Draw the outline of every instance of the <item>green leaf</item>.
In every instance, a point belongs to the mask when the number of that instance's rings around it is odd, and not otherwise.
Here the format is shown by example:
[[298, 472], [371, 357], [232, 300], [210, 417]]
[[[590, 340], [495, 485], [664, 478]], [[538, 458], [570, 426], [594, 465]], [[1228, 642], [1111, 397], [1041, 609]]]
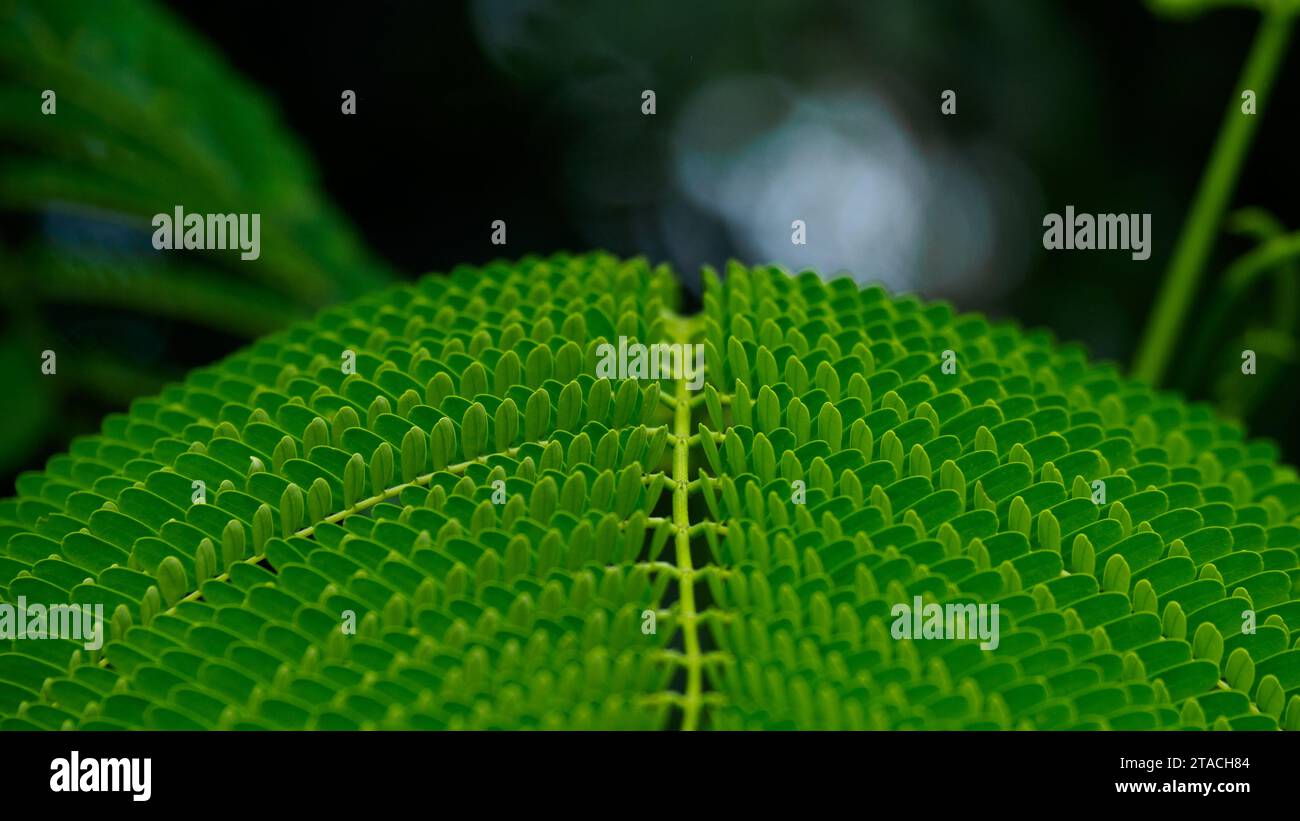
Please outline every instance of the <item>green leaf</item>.
[[[295, 484], [288, 484], [282, 494], [279, 507], [282, 529], [281, 534], [285, 539], [292, 535], [302, 526], [306, 507], [306, 503], [300, 487]], [[242, 549], [237, 552], [242, 557], [243, 553]]]
[[343, 484], [344, 488], [343, 503], [344, 508], [351, 508], [365, 495], [366, 479], [366, 467], [364, 458], [358, 453], [354, 453], [348, 460], [345, 466]]
[[[519, 415], [516, 405], [512, 399], [507, 398], [498, 408], [496, 412], [494, 427], [495, 433], [495, 452], [502, 453], [509, 450], [514, 441], [517, 434]], [[635, 385], [631, 381], [624, 385]]]
[[448, 417], [442, 417], [432, 428], [430, 437], [431, 447], [431, 460], [434, 470], [442, 470], [454, 459], [457, 451], [457, 440], [454, 425]]
[[189, 587], [184, 568], [174, 556], [167, 556], [159, 565], [157, 576], [157, 583], [164, 602], [169, 606], [173, 605], [184, 596]]
[[1192, 643], [1192, 653], [1195, 658], [1207, 660], [1217, 665], [1222, 657], [1224, 644], [1221, 634], [1210, 623], [1203, 623], [1196, 631]]
[[526, 406], [525, 415], [524, 438], [528, 441], [538, 441], [549, 431], [551, 416], [551, 403], [549, 394], [539, 387], [529, 398]]
[[[370, 487], [372, 495], [380, 495], [392, 484], [395, 470], [393, 452], [392, 448], [388, 442], [381, 442], [372, 455], [370, 462]], [[423, 459], [419, 459], [419, 463], [423, 464]], [[407, 461], [404, 456], [403, 463]], [[423, 441], [423, 433], [420, 440]]]
[[[1260, 712], [1275, 718], [1282, 718], [1282, 708], [1286, 707], [1287, 695], [1279, 681], [1277, 676], [1266, 676], [1260, 679], [1260, 686], [1255, 695], [1255, 703], [1260, 705]], [[1233, 686], [1239, 690], [1243, 688]]]
[[483, 453], [487, 443], [488, 429], [488, 422], [486, 410], [481, 403], [475, 402], [466, 413], [461, 425], [463, 455], [466, 460], [473, 460]]
[[1243, 648], [1236, 648], [1229, 656], [1224, 667], [1224, 680], [1235, 690], [1249, 692], [1254, 681], [1255, 673], [1255, 667], [1249, 653]]
[[274, 514], [269, 505], [263, 504], [258, 507], [254, 515], [252, 524], [253, 544], [254, 551], [260, 552], [268, 539], [272, 536], [274, 528]]
[[196, 552], [195, 561], [196, 572], [195, 573], [196, 581], [200, 583], [210, 578], [215, 574], [217, 561], [215, 549], [212, 540], [205, 537], [200, 543]]
[[401, 444], [401, 454], [402, 482], [411, 483], [423, 470], [426, 462], [427, 440], [423, 431], [416, 427], [411, 427], [403, 437]]
[[[312, 483], [309, 488], [306, 501], [307, 521], [315, 524], [320, 522], [331, 513], [333, 508], [331, 487], [324, 479], [318, 477]], [[350, 506], [345, 504], [345, 508]]]
[[[148, 337], [169, 335], [177, 323], [201, 335], [212, 330], [248, 339], [276, 330], [326, 305], [371, 291], [390, 277], [385, 265], [366, 251], [355, 232], [326, 198], [318, 174], [301, 143], [288, 132], [272, 101], [241, 76], [179, 16], [157, 1], [88, 4], [86, 8], [21, 0], [5, 0], [0, 38], [0, 140], [7, 148], [0, 166], [0, 196], [10, 214], [34, 220], [75, 221], [81, 240], [54, 230], [26, 249], [0, 251], [6, 281], [23, 299], [6, 301], [4, 326], [14, 328], [21, 312], [24, 340], [9, 335], [0, 346], [0, 366], [21, 402], [0, 404], [10, 435], [0, 447], [0, 463], [8, 465], [41, 442], [52, 415], [41, 413], [67, 394], [123, 406], [137, 394], [158, 391], [170, 376], [151, 363], [107, 347], [77, 355], [77, 368], [60, 369], [58, 380], [44, 379], [32, 368], [9, 366], [5, 352], [31, 349], [54, 332], [48, 317], [93, 306], [130, 315], [134, 332]], [[148, 241], [157, 214], [173, 215], [178, 206], [188, 214], [257, 214], [257, 258], [245, 260], [238, 250], [199, 255], [154, 253]], [[57, 91], [57, 112], [29, 117], [28, 99], [40, 101], [45, 90]], [[94, 47], [86, 48], [87, 31], [94, 31]]]
[[[159, 398], [143, 398], [39, 472], [19, 477], [19, 499], [0, 503], [0, 594], [105, 603], [112, 617], [109, 651], [89, 667], [113, 676], [111, 689], [81, 688], [85, 660], [55, 641], [5, 654], [32, 684], [20, 698], [82, 728], [111, 715], [121, 726], [459, 728], [957, 729], [1095, 727], [1297, 727], [1300, 710], [1284, 702], [1300, 683], [1300, 653], [1285, 640], [1300, 628], [1292, 586], [1293, 470], [1204, 408], [1126, 381], [1044, 336], [852, 283], [732, 265], [725, 278], [706, 272], [699, 316], [674, 315], [681, 293], [668, 269], [594, 254], [494, 263], [348, 303], [194, 374]], [[596, 377], [597, 346], [614, 336], [706, 346], [705, 386]], [[999, 604], [997, 647], [969, 635], [901, 637], [895, 606]], [[938, 355], [960, 348], [962, 371], [937, 386]], [[1108, 504], [1091, 503], [1091, 476], [1107, 481]], [[209, 482], [206, 504], [191, 503], [191, 476]], [[1239, 633], [1241, 610], [1255, 608], [1257, 634]], [[357, 374], [340, 373], [337, 353], [357, 352]], [[168, 672], [195, 686], [162, 684], [156, 671], [164, 656]], [[18, 710], [2, 694], [0, 720]], [[246, 477], [254, 457], [270, 467]]]

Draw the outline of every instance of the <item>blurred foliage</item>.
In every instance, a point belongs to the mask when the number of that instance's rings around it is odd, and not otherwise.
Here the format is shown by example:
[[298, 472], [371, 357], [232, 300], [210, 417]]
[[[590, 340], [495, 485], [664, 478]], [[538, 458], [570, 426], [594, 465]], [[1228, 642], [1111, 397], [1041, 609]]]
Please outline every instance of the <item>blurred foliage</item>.
[[[49, 440], [64, 440], [79, 430], [74, 407], [81, 399], [119, 404], [155, 389], [187, 368], [330, 303], [368, 291], [390, 277], [384, 265], [367, 252], [349, 224], [324, 197], [308, 154], [281, 123], [273, 105], [169, 10], [138, 0], [63, 2], [0, 1], [0, 204], [8, 230], [0, 250], [0, 292], [6, 311], [0, 336], [0, 366], [12, 381], [0, 402], [6, 425], [0, 440], [0, 470], [9, 471]], [[171, 213], [178, 204], [188, 213], [261, 214], [260, 258], [244, 262], [235, 251], [158, 253], [151, 246], [153, 214]], [[41, 377], [39, 353], [49, 348], [59, 355], [58, 380]], [[192, 363], [156, 354], [162, 349], [189, 346]], [[56, 114], [42, 114], [43, 92], [55, 91]]]
[[[1203, 372], [1219, 374], [1209, 387], [1218, 409], [1230, 418], [1247, 419], [1268, 408], [1269, 401], [1286, 387], [1284, 377], [1295, 372], [1297, 361], [1296, 327], [1300, 316], [1300, 267], [1300, 232], [1288, 232], [1267, 209], [1253, 207], [1239, 210], [1230, 215], [1225, 226], [1230, 233], [1256, 241], [1257, 245], [1227, 266], [1190, 333], [1188, 361], [1204, 363]], [[1256, 354], [1256, 374], [1249, 380], [1240, 379], [1241, 354], [1248, 349]], [[1201, 379], [1173, 378], [1173, 385], [1191, 391]]]
[[1300, 7], [1296, 0], [1148, 0], [1148, 4], [1155, 12], [1172, 17], [1195, 17], [1207, 11], [1218, 8], [1252, 8], [1264, 12], [1275, 10], [1294, 10]]
[[[1034, 214], [1066, 202], [1153, 212], [1157, 226], [1151, 271], [1123, 256], [1042, 254], [1036, 219], [1008, 219], [982, 287], [921, 289], [969, 308], [1049, 326], [1107, 359], [1129, 355], [1186, 204], [1257, 15], [1300, 8], [1300, 0], [1158, 0], [1105, 4], [1007, 4], [994, 0], [851, 0], [798, 4], [767, 0], [627, 5], [573, 0], [494, 1], [396, 6], [368, 16], [241, 0], [216, 4], [173, 2], [185, 18], [152, 0], [0, 0], [0, 367], [12, 377], [0, 399], [0, 469], [7, 478], [97, 426], [102, 415], [267, 331], [383, 282], [390, 274], [325, 198], [312, 163], [269, 97], [273, 92], [324, 167], [370, 243], [405, 268], [439, 268], [495, 252], [481, 227], [499, 216], [510, 219], [511, 245], [536, 252], [591, 246], [673, 262], [686, 275], [734, 256], [754, 263], [725, 224], [681, 197], [674, 180], [674, 136], [690, 100], [720, 78], [775, 77], [798, 98], [828, 86], [867, 90], [892, 106], [920, 145], [941, 145], [954, 156], [1006, 156], [1016, 162], [991, 169], [1025, 174], [1024, 208]], [[1240, 210], [1212, 228], [1215, 242], [1164, 384], [1215, 403], [1259, 432], [1282, 439], [1290, 461], [1300, 447], [1285, 410], [1300, 390], [1294, 371], [1296, 209], [1272, 173], [1299, 110], [1286, 71], [1230, 207], [1268, 202], [1271, 212]], [[180, 204], [189, 212], [262, 213], [262, 256], [244, 263], [236, 253], [154, 253], [149, 218]], [[338, 128], [338, 88], [365, 88], [365, 118], [356, 129]], [[933, 94], [960, 82], [961, 117], [941, 118]], [[1259, 375], [1243, 386], [1238, 353], [1249, 346], [1259, 354]], [[640, 115], [640, 89], [653, 86], [660, 96], [657, 119]], [[38, 355], [47, 348], [59, 353], [59, 379], [41, 377]], [[56, 90], [58, 115], [40, 115], [41, 93]], [[399, 181], [354, 156], [402, 171]], [[232, 63], [266, 86], [265, 93], [230, 67]], [[423, 228], [435, 222], [440, 240], [431, 245]], [[431, 105], [410, 105], [412, 94], [430, 95]]]
[[[1260, 118], [1274, 100], [1270, 92], [1284, 62], [1300, 0], [1148, 0], [1155, 12], [1172, 17], [1195, 16], [1211, 8], [1245, 6], [1261, 12], [1257, 32], [1227, 107], [1219, 133], [1165, 275], [1164, 285], [1149, 316], [1146, 336], [1136, 355], [1134, 370], [1139, 378], [1158, 383], [1164, 378], [1185, 392], [1210, 394], [1223, 415], [1244, 420], [1265, 408], [1284, 386], [1283, 375], [1293, 374], [1296, 363], [1296, 330], [1300, 300], [1296, 261], [1300, 254], [1300, 232], [1288, 234], [1280, 220], [1266, 208], [1250, 207], [1228, 213]], [[1198, 279], [1209, 262], [1222, 230], [1242, 238], [1255, 246], [1228, 264], [1210, 287], [1199, 286]], [[1176, 351], [1188, 366], [1173, 374], [1164, 374]], [[1259, 108], [1246, 111], [1242, 101], [1248, 93]], [[1255, 361], [1249, 379], [1244, 361], [1253, 354]]]

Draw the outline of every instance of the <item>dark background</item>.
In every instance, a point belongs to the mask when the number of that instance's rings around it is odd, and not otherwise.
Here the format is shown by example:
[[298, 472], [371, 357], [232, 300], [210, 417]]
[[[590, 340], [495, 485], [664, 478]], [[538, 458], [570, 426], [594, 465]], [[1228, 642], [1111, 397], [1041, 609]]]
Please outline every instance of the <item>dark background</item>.
[[[727, 259], [837, 269], [1030, 326], [1044, 326], [1128, 367], [1257, 25], [1257, 13], [1232, 8], [1184, 21], [1160, 17], [1143, 3], [1018, 1], [597, 3], [537, 0], [526, 2], [311, 4], [251, 2], [175, 2], [167, 5], [267, 96], [315, 162], [323, 189], [398, 279], [504, 256], [595, 248], [669, 262], [694, 286], [700, 265], [722, 266]], [[1293, 47], [1275, 85], [1231, 206], [1264, 206], [1286, 227], [1300, 226], [1295, 150], [1300, 102], [1300, 58]], [[1122, 251], [1044, 252], [1041, 218], [1069, 204], [1084, 212], [1151, 212], [1154, 235], [1150, 260], [1138, 263]], [[150, 320], [141, 343], [155, 352], [157, 380], [173, 379], [246, 343], [239, 335]], [[90, 432], [121, 400], [84, 389], [62, 399], [59, 425], [47, 427], [0, 483], [7, 494], [17, 470], [38, 468], [76, 432]], [[1247, 417], [1252, 432], [1278, 439], [1289, 462], [1300, 454], [1290, 419], [1297, 400], [1294, 362], [1278, 362], [1287, 374]], [[1241, 347], [1228, 337], [1209, 361], [1172, 361], [1170, 385], [1214, 401], [1216, 376], [1238, 366]], [[1212, 282], [1251, 243], [1226, 235], [1219, 238], [1192, 321], [1216, 297]], [[43, 310], [83, 326], [103, 315], [115, 335], [137, 322], [130, 312], [76, 303]], [[6, 240], [19, 246], [41, 227], [35, 219], [11, 211], [4, 218]], [[726, 183], [693, 191], [695, 161], [724, 170]], [[1263, 288], [1230, 330], [1237, 334], [1268, 308], [1271, 293]], [[790, 219], [808, 220], [809, 247], [789, 246]], [[929, 193], [908, 205], [917, 188], [900, 167], [923, 170]], [[493, 219], [508, 221], [507, 247], [488, 242]], [[341, 90], [357, 91], [357, 115], [340, 114]], [[939, 114], [943, 89], [958, 94], [957, 116]], [[764, 141], [780, 122], [793, 123], [781, 148]], [[641, 91], [657, 94], [656, 114], [641, 114]], [[859, 186], [846, 167], [882, 184]]]

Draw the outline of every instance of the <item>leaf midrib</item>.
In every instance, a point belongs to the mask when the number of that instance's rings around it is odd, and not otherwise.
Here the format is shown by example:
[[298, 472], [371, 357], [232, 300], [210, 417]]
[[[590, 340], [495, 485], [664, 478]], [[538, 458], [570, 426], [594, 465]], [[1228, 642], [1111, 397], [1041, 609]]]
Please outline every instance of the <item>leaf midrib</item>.
[[[675, 441], [673, 447], [673, 514], [680, 608], [687, 679], [682, 702], [683, 711], [682, 730], [697, 730], [702, 702], [702, 663], [694, 595], [694, 569], [691, 554], [689, 503], [689, 464], [691, 429], [691, 404], [688, 386], [684, 377], [677, 380], [675, 393], [673, 433]], [[692, 324], [689, 318], [673, 316], [673, 339], [680, 344], [689, 344]]]

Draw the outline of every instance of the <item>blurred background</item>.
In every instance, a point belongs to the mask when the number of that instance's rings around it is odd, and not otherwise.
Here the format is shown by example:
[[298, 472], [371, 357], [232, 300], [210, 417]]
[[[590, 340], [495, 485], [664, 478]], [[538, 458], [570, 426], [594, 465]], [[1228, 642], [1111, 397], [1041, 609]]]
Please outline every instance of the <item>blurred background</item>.
[[[700, 265], [722, 266], [728, 258], [840, 273], [1052, 331], [1128, 368], [1257, 26], [1259, 14], [1236, 7], [1183, 18], [1135, 1], [966, 0], [805, 2], [765, 0], [635, 3], [558, 0], [330, 4], [0, 0], [0, 373], [0, 495], [12, 494], [14, 476], [65, 450], [72, 436], [97, 430], [103, 415], [322, 306], [395, 281], [497, 257], [596, 248], [672, 264], [696, 290]], [[1300, 228], [1296, 153], [1300, 106], [1300, 58], [1293, 48], [1282, 66], [1240, 180], [1166, 385], [1213, 403], [1281, 444], [1287, 460], [1296, 463], [1295, 270], [1282, 263], [1212, 326], [1198, 320], [1224, 303], [1218, 283], [1226, 266], [1269, 236]], [[151, 246], [151, 217], [178, 204], [190, 212], [254, 212], [262, 214], [262, 257], [247, 263], [231, 252], [157, 253]], [[1044, 252], [1042, 218], [1069, 205], [1084, 213], [1152, 213], [1152, 258], [1142, 263], [1123, 251]], [[1236, 389], [1242, 347], [1259, 350], [1259, 376], [1249, 397]], [[43, 350], [57, 352], [57, 378], [39, 372]], [[490, 223], [506, 220], [508, 245], [492, 246]], [[807, 245], [791, 245], [791, 222], [807, 224]], [[955, 91], [956, 114], [941, 114], [943, 91]], [[356, 114], [341, 112], [345, 89], [356, 94]], [[46, 89], [55, 91], [56, 113], [41, 113]], [[655, 92], [655, 113], [642, 114], [646, 89]]]

